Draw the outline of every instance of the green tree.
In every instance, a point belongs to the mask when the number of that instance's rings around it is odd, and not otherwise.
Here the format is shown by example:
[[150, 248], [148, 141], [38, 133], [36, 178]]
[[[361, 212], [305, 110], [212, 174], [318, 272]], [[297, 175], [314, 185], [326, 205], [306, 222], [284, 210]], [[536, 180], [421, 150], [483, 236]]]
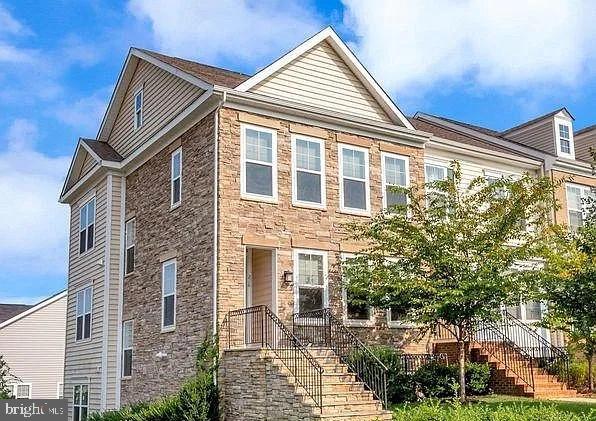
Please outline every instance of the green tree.
[[459, 351], [459, 394], [462, 401], [466, 401], [465, 386], [465, 343], [471, 340], [475, 323], [479, 320], [493, 320], [500, 317], [499, 307], [503, 304], [514, 304], [531, 293], [541, 273], [538, 265], [522, 266], [519, 262], [527, 262], [540, 257], [547, 237], [549, 216], [554, 203], [554, 184], [547, 178], [540, 178], [524, 175], [517, 179], [505, 177], [491, 180], [480, 177], [463, 186], [460, 165], [453, 161], [448, 179], [427, 183], [424, 189], [395, 188], [392, 193], [400, 203], [377, 215], [369, 222], [348, 224], [349, 237], [369, 245], [360, 256], [346, 261], [342, 266], [351, 303], [358, 305], [366, 304], [397, 311], [408, 321], [419, 325], [421, 329], [432, 332], [440, 323], [449, 327], [456, 339]]
[[11, 388], [9, 388], [9, 383], [16, 378], [11, 374], [10, 369], [8, 365], [4, 359], [2, 355], [0, 355], [0, 399], [9, 399], [13, 398]]

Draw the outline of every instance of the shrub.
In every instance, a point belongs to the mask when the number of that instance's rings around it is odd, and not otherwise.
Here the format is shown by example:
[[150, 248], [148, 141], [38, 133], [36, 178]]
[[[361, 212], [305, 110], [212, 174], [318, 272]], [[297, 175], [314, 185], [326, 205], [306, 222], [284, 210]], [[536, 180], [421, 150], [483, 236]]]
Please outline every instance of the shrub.
[[592, 420], [596, 414], [596, 410], [589, 414], [579, 414], [559, 409], [553, 404], [541, 404], [529, 407], [521, 404], [492, 406], [479, 404], [468, 406], [461, 405], [458, 401], [448, 404], [441, 404], [436, 401], [429, 400], [421, 404], [407, 405], [395, 410], [393, 416], [393, 421], [498, 421], [585, 421]]
[[197, 350], [196, 361], [196, 375], [185, 382], [178, 393], [152, 402], [141, 402], [128, 406], [116, 411], [110, 411], [102, 413], [94, 413], [89, 416], [89, 421], [215, 421], [219, 419], [218, 412], [218, 391], [214, 381], [217, 370], [217, 360], [218, 352], [216, 344], [217, 339], [206, 338]]
[[458, 367], [451, 365], [447, 365], [435, 362], [431, 362], [420, 367], [413, 375], [413, 382], [425, 398], [434, 398], [443, 399], [456, 397], [459, 389], [458, 376]]
[[489, 382], [491, 373], [489, 364], [484, 363], [466, 363], [466, 390], [469, 395], [484, 395], [488, 393], [489, 389]]
[[[569, 379], [572, 387], [580, 391], [587, 391], [589, 387], [588, 376], [588, 362], [584, 359], [581, 360], [577, 359], [573, 359], [569, 365]], [[594, 375], [596, 378], [596, 368], [595, 366]]]
[[389, 402], [396, 403], [411, 401], [416, 401], [415, 388], [411, 376], [406, 373], [400, 357], [401, 353], [399, 350], [388, 346], [378, 346], [370, 348], [373, 353], [388, 369], [387, 378], [387, 398]]

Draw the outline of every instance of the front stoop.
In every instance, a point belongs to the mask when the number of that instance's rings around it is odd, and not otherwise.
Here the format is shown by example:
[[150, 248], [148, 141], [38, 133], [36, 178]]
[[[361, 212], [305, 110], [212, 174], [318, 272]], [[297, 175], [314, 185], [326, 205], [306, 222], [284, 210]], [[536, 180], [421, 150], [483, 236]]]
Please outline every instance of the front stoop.
[[357, 381], [355, 374], [350, 372], [348, 366], [341, 363], [339, 357], [329, 348], [308, 348], [311, 354], [324, 369], [322, 382], [323, 398], [323, 405], [322, 412], [314, 403], [303, 388], [297, 385], [295, 379], [281, 360], [274, 359], [273, 363], [286, 378], [288, 382], [295, 386], [296, 393], [300, 396], [303, 403], [312, 405], [313, 420], [338, 421], [371, 421], [376, 420], [381, 421], [392, 420], [392, 412], [384, 410], [381, 402], [374, 397], [373, 393], [368, 390], [362, 382]]
[[[484, 362], [488, 363], [494, 373], [490, 386], [496, 394], [497, 393], [535, 398], [564, 397], [574, 397], [578, 394], [576, 390], [568, 388], [566, 384], [557, 380], [554, 376], [547, 375], [542, 369], [534, 368], [534, 389], [521, 380], [517, 375], [496, 359], [486, 350], [476, 343], [471, 346], [472, 360], [479, 362]], [[521, 363], [525, 362], [524, 356], [519, 356]]]

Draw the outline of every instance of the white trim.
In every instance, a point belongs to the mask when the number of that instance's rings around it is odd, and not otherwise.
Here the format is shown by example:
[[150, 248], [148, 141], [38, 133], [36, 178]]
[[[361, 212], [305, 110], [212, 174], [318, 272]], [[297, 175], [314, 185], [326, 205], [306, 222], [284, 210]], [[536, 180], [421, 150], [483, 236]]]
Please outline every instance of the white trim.
[[57, 382], [57, 391], [56, 398], [59, 399], [61, 399], [60, 398], [61, 393], [64, 398], [64, 392], [63, 394], [64, 388], [64, 381], [60, 381], [62, 382]]
[[[348, 308], [347, 291], [344, 284], [343, 272], [342, 274], [341, 280], [342, 292], [342, 317], [343, 321], [346, 326], [359, 327], [369, 327], [374, 326], [375, 322], [374, 317], [375, 308], [371, 306], [368, 306], [368, 319], [365, 320], [361, 319], [352, 319], [348, 318]], [[353, 253], [346, 253], [342, 252], [340, 255], [340, 259], [342, 263], [349, 259], [357, 257], [357, 255]]]
[[[89, 415], [90, 393], [90, 382], [86, 383], [79, 383], [73, 384], [72, 389], [72, 415], [73, 413], [72, 420], [75, 421], [79, 421], [81, 418], [81, 408], [87, 408], [87, 419]], [[87, 401], [86, 405], [82, 405], [82, 389], [83, 385], [87, 387]], [[75, 404], [75, 389], [77, 386], [81, 388], [80, 394], [81, 393], [79, 405]], [[75, 406], [79, 408], [79, 419], [74, 419], [74, 410]]]
[[[328, 307], [329, 303], [328, 265], [328, 251], [310, 249], [296, 248], [293, 251], [293, 290], [294, 310], [295, 314], [299, 312], [299, 290], [300, 286], [299, 279], [299, 263], [298, 254], [318, 255], [323, 257], [323, 299], [322, 308]], [[320, 288], [320, 286], [315, 286], [314, 288]]]
[[[89, 342], [92, 338], [93, 312], [93, 301], [94, 287], [92, 283], [87, 283], [74, 291], [75, 297], [75, 343]], [[82, 335], [81, 339], [77, 339], [78, 327], [77, 319], [79, 318], [78, 311], [79, 294], [82, 294], [85, 298], [85, 291], [90, 288], [90, 302], [90, 309], [88, 313], [85, 310], [86, 299], [84, 298], [83, 305], [83, 328]], [[86, 314], [90, 314], [90, 322], [89, 337], [85, 339], [85, 327], [84, 329], [85, 320], [84, 319]]]
[[352, 52], [331, 27], [327, 27], [260, 71], [234, 89], [239, 91], [246, 92], [298, 57], [323, 41], [327, 41], [338, 55], [342, 58], [348, 67], [371, 94], [392, 121], [412, 130], [415, 130], [409, 121], [397, 107], [386, 93]]
[[388, 186], [395, 186], [393, 185], [389, 185], [386, 181], [386, 169], [385, 158], [391, 158], [404, 161], [405, 163], [404, 169], [405, 171], [405, 185], [400, 187], [410, 188], [410, 180], [409, 157], [402, 155], [386, 152], [381, 152], [381, 174], [382, 180], [381, 180], [383, 199], [383, 209], [387, 209], [387, 197], [386, 190]]
[[271, 267], [272, 275], [272, 310], [274, 314], [278, 314], [278, 286], [277, 263], [277, 248], [270, 249], [271, 253], [272, 269]]
[[[31, 399], [32, 397], [32, 383], [24, 382], [18, 382], [16, 383], [12, 383], [8, 384], [9, 388], [10, 386], [12, 390], [12, 392], [11, 392], [15, 399]], [[27, 386], [29, 392], [27, 397], [18, 397], [17, 394], [18, 390], [18, 386]]]
[[26, 317], [35, 312], [61, 299], [66, 297], [68, 292], [65, 290], [38, 303], [32, 307], [25, 311], [1, 323], [0, 324], [0, 329], [1, 329], [21, 319]]
[[[292, 205], [295, 206], [305, 207], [319, 209], [326, 209], [326, 180], [325, 153], [326, 151], [324, 139], [317, 138], [298, 134], [291, 134], [292, 174], [291, 172], [292, 182]], [[320, 203], [297, 200], [298, 190], [297, 173], [298, 171], [320, 175], [321, 202]], [[296, 144], [298, 139], [318, 144], [319, 145], [320, 161], [320, 170], [318, 171], [303, 169], [298, 170], [297, 161], [297, 151]]]
[[[554, 129], [555, 133], [555, 140], [556, 152], [557, 156], [574, 160], [575, 159], [574, 140], [574, 136], [573, 131], [572, 122], [562, 118], [555, 116], [553, 120]], [[568, 139], [570, 152], [568, 153], [561, 151], [561, 143], [560, 126], [566, 127], [568, 130]]]
[[[180, 147], [171, 153], [170, 178], [170, 208], [172, 209], [177, 207], [181, 205], [182, 199], [182, 169], [183, 163], [182, 148]], [[179, 200], [176, 202], [174, 202], [174, 182], [179, 178]], [[179, 155], [179, 170], [180, 172], [178, 176], [174, 177], [174, 159], [176, 155]]]
[[[124, 290], [124, 257], [123, 253], [124, 239], [124, 230], [126, 207], [126, 179], [123, 175], [120, 179], [121, 185], [120, 227], [120, 245], [119, 268], [119, 277], [118, 310], [118, 314], [117, 351], [119, 355], [120, 353], [122, 345], [121, 339], [121, 335], [123, 312]], [[116, 363], [117, 374], [116, 385], [116, 392], [115, 407], [120, 409], [121, 403], [121, 361], [118, 359]]]
[[[131, 360], [131, 375], [124, 375], [124, 352], [129, 350], [133, 353], [134, 343], [134, 319], [130, 319], [122, 322], [122, 347], [120, 355], [122, 370], [120, 374], [121, 379], [130, 379], [132, 376], [132, 359]], [[126, 333], [125, 324], [132, 324], [131, 331], [131, 344], [129, 347], [125, 347], [124, 336], [125, 331]], [[131, 359], [132, 355], [131, 353]]]
[[[161, 332], [170, 332], [176, 329], [176, 322], [177, 288], [177, 274], [178, 270], [177, 259], [175, 258], [166, 261], [162, 263], [161, 290]], [[164, 295], [165, 271], [166, 266], [174, 264], [174, 291], [170, 294]], [[172, 294], [174, 298], [173, 311], [173, 325], [164, 326], [164, 315], [165, 311], [164, 300], [167, 297], [171, 296]]]
[[[241, 198], [262, 201], [272, 203], [277, 203], [278, 199], [278, 178], [277, 145], [277, 132], [276, 130], [264, 127], [242, 123], [240, 126], [241, 135], [240, 136], [240, 159], [241, 171], [240, 175], [241, 193]], [[272, 167], [272, 195], [270, 196], [246, 192], [246, 165], [247, 161], [261, 165]], [[268, 163], [263, 161], [253, 160], [247, 160], [245, 156], [246, 154], [246, 129], [250, 129], [271, 134], [272, 138], [272, 162]]]
[[[136, 259], [135, 261], [136, 253], [136, 217], [132, 217], [125, 221], [124, 240], [124, 267], [125, 275], [128, 275], [134, 272], [136, 268]], [[133, 266], [132, 271], [128, 272], [128, 250], [132, 248], [133, 250]], [[134, 236], [132, 245], [128, 246], [127, 242], [129, 234], [128, 225], [133, 224], [133, 236]]]
[[213, 315], [212, 335], [215, 335], [218, 330], [218, 285], [218, 221], [219, 209], [218, 205], [219, 181], [219, 164], [218, 160], [219, 156], [219, 107], [214, 114], [214, 171], [213, 194], [214, 211], [213, 214], [213, 257], [212, 269], [213, 295], [212, 301]]
[[[361, 216], [371, 216], [370, 190], [370, 177], [369, 154], [369, 150], [366, 148], [356, 146], [348, 144], [338, 143], [338, 161], [340, 202], [340, 212]], [[343, 175], [343, 150], [345, 149], [362, 152], [364, 153], [365, 167], [365, 176], [364, 180], [352, 177], [347, 177]], [[346, 179], [365, 183], [365, 209], [352, 208], [344, 206], [344, 189], [343, 182]]]
[[[144, 117], [143, 113], [144, 107], [144, 86], [142, 86], [136, 90], [133, 96], [133, 132], [136, 131], [143, 126], [144, 122]], [[137, 111], [137, 98], [140, 94], [141, 99], [141, 103], [139, 111]], [[138, 124], [137, 117], [137, 112], [140, 112], [140, 124]]]
[[101, 387], [100, 394], [101, 396], [100, 409], [104, 411], [107, 407], [108, 371], [108, 351], [109, 331], [110, 325], [109, 318], [110, 308], [109, 304], [110, 300], [110, 283], [112, 233], [113, 229], [112, 225], [113, 181], [113, 175], [108, 173], [106, 183], [106, 233], [105, 246], [104, 269], [104, 288], [102, 326], [102, 349], [101, 364], [102, 368], [101, 375]]
[[578, 209], [570, 207], [569, 188], [575, 188], [580, 190], [580, 200], [587, 198], [591, 193], [591, 187], [589, 186], [573, 183], [565, 182], [565, 195], [566, 202], [565, 207], [567, 211], [567, 225], [571, 230], [570, 217], [570, 211], [581, 212], [582, 216], [582, 224], [585, 223], [586, 215], [586, 210], [582, 203], [582, 207]]

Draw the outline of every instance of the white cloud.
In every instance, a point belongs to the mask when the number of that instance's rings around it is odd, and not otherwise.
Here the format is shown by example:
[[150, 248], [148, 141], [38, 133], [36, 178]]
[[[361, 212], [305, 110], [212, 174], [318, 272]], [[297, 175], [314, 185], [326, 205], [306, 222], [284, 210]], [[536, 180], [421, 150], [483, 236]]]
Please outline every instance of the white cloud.
[[13, 17], [7, 9], [0, 3], [0, 33], [5, 33], [17, 35], [23, 35], [31, 33], [28, 29]]
[[411, 95], [417, 90], [421, 91], [461, 82], [485, 88], [503, 88], [515, 90], [530, 90], [540, 85], [573, 86], [581, 83], [587, 72], [592, 72], [596, 63], [594, 44], [596, 40], [596, 8], [591, 0], [557, 2], [538, 0], [501, 0], [495, 1], [479, 0], [453, 1], [421, 0], [415, 1], [401, 0], [342, 0], [346, 7], [345, 24], [351, 27], [357, 37], [357, 53], [390, 92]]
[[68, 208], [57, 203], [57, 198], [70, 161], [68, 157], [50, 157], [38, 152], [34, 148], [38, 130], [35, 124], [27, 120], [15, 120], [5, 134], [0, 140], [0, 144], [6, 144], [7, 148], [0, 152], [0, 226], [0, 265], [4, 274], [51, 275], [62, 275], [66, 274], [68, 225]]
[[296, 0], [264, 0], [257, 2], [245, 0], [213, 0], [207, 1], [185, 0], [131, 0], [128, 6], [133, 15], [140, 19], [146, 19], [150, 24], [158, 47], [165, 52], [201, 60], [210, 63], [217, 63], [228, 60], [238, 60], [249, 66], [258, 64], [262, 65], [264, 60], [271, 60], [323, 27], [312, 10], [306, 9], [304, 3]]
[[57, 119], [63, 123], [76, 128], [81, 136], [93, 137], [96, 133], [107, 105], [108, 98], [113, 89], [113, 85], [94, 92], [91, 96], [81, 98], [67, 103], [63, 102], [54, 107], [51, 112]]

